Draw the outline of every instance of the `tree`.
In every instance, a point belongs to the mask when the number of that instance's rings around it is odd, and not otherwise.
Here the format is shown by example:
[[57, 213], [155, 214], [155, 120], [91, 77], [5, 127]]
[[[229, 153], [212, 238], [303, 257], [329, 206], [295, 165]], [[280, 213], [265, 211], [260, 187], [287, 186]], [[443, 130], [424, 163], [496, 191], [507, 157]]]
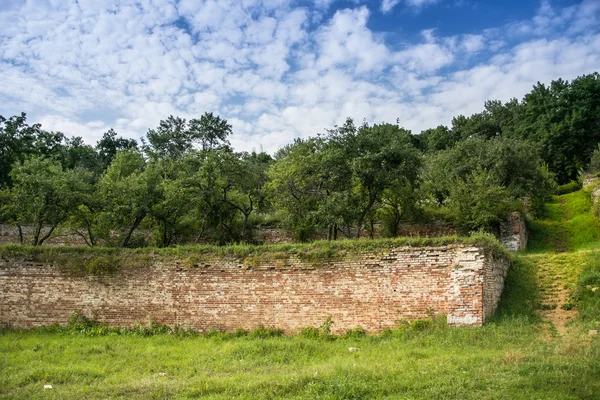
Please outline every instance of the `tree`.
[[[539, 147], [529, 142], [510, 138], [497, 137], [489, 139], [481, 138], [469, 138], [459, 143], [453, 148], [428, 155], [422, 174], [424, 190], [442, 206], [453, 204], [450, 209], [458, 219], [458, 224], [464, 228], [475, 229], [492, 229], [492, 223], [499, 221], [505, 211], [503, 207], [490, 205], [484, 209], [483, 202], [494, 198], [490, 193], [494, 193], [493, 184], [498, 187], [498, 195], [507, 196], [513, 201], [531, 200], [533, 211], [538, 214], [542, 212], [544, 203], [549, 199], [555, 188], [553, 177], [541, 159]], [[480, 188], [482, 193], [473, 193], [467, 190], [469, 185]], [[472, 207], [470, 212], [458, 205], [461, 200]], [[472, 201], [466, 201], [467, 195], [472, 195], [477, 202], [476, 207]], [[472, 214], [478, 210], [486, 215], [478, 216]], [[490, 216], [490, 212], [499, 212], [494, 218]], [[473, 225], [478, 221], [483, 225], [477, 226]]]
[[415, 183], [421, 160], [420, 152], [413, 146], [410, 132], [391, 124], [375, 125], [371, 127], [364, 125], [357, 129], [351, 119], [341, 126], [329, 131], [325, 137], [299, 141], [282, 152], [270, 172], [271, 181], [270, 186], [274, 192], [276, 205], [284, 209], [291, 218], [292, 226], [303, 231], [313, 232], [318, 228], [329, 228], [329, 238], [335, 238], [338, 229], [348, 237], [359, 237], [366, 221], [373, 218], [376, 206], [380, 204], [384, 191], [399, 182], [403, 184]]
[[481, 168], [477, 169], [463, 178], [456, 178], [450, 190], [450, 195], [448, 199], [448, 204], [452, 212], [456, 226], [464, 233], [479, 230], [484, 230], [490, 232], [496, 231], [501, 221], [505, 219], [507, 213], [510, 209], [511, 197], [509, 191], [499, 183], [496, 177], [491, 172]]
[[306, 140], [297, 139], [293, 144], [283, 149], [276, 156], [276, 160], [268, 172], [269, 181], [268, 188], [271, 200], [274, 206], [285, 213], [286, 217], [285, 224], [294, 232], [294, 236], [299, 240], [304, 241], [310, 239], [318, 224], [315, 216], [320, 204], [326, 202], [322, 195], [323, 182], [325, 178], [322, 172], [320, 154], [324, 141], [319, 138], [313, 138]]
[[226, 138], [232, 134], [232, 127], [226, 120], [214, 115], [211, 113], [205, 113], [198, 119], [193, 119], [189, 121], [189, 134], [191, 141], [201, 143], [201, 150], [208, 150], [230, 145]]
[[268, 162], [264, 162], [256, 153], [252, 155], [245, 153], [240, 155], [236, 155], [227, 151], [222, 151], [221, 168], [222, 182], [221, 186], [222, 194], [222, 201], [225, 205], [242, 214], [243, 221], [240, 233], [241, 240], [246, 240], [247, 236], [248, 220], [251, 214], [261, 207], [266, 197], [265, 187], [267, 178], [267, 174]]
[[577, 178], [580, 170], [587, 166], [595, 148], [600, 142], [600, 74], [595, 73], [579, 77], [570, 83], [561, 79], [551, 82], [550, 86], [539, 83], [523, 98], [523, 116], [516, 133], [521, 137], [539, 143], [542, 148], [542, 154], [551, 171], [556, 174], [558, 183], [562, 184]]
[[147, 134], [149, 145], [145, 149], [152, 157], [162, 159], [169, 158], [174, 160], [181, 159], [185, 154], [194, 149], [194, 144], [200, 144], [203, 151], [209, 150], [227, 146], [229, 144], [226, 139], [232, 132], [232, 127], [227, 121], [210, 113], [206, 113], [198, 119], [193, 119], [188, 122], [184, 118], [170, 116], [165, 120], [161, 120], [158, 128], [149, 130]]
[[410, 132], [391, 124], [383, 124], [370, 127], [364, 126], [358, 130], [356, 137], [356, 145], [355, 156], [350, 162], [353, 185], [353, 193], [358, 196], [359, 212], [357, 222], [356, 238], [359, 238], [367, 215], [372, 211], [373, 207], [381, 198], [383, 192], [398, 180], [410, 185], [416, 181], [421, 162], [421, 155], [411, 142]]
[[30, 126], [26, 122], [26, 114], [22, 113], [18, 116], [14, 116], [7, 119], [0, 115], [0, 188], [10, 186], [11, 184], [10, 172], [12, 167], [16, 161], [23, 161], [27, 155], [34, 154], [34, 143], [42, 125], [36, 124]]
[[118, 152], [128, 150], [137, 150], [138, 148], [137, 140], [118, 137], [116, 132], [111, 128], [110, 130], [104, 133], [102, 138], [97, 143], [95, 149], [102, 165], [102, 171], [106, 170]]
[[99, 183], [100, 193], [105, 204], [103, 214], [111, 227], [124, 230], [120, 247], [127, 247], [134, 232], [150, 212], [157, 199], [157, 188], [161, 179], [154, 168], [147, 168], [146, 163], [141, 154], [135, 151], [124, 151], [118, 153], [102, 178]]
[[185, 153], [191, 149], [192, 141], [188, 131], [186, 119], [170, 116], [165, 120], [161, 120], [157, 128], [149, 130], [147, 134], [149, 145], [146, 149], [149, 154], [156, 158], [163, 159], [167, 158], [175, 160], [182, 158]]
[[71, 213], [81, 205], [84, 194], [89, 192], [89, 184], [90, 174], [81, 169], [64, 170], [59, 161], [38, 156], [26, 159], [23, 163], [15, 163], [10, 174], [13, 184], [12, 188], [5, 188], [1, 197], [5, 200], [1, 212], [17, 225], [22, 236], [21, 225], [32, 224], [34, 229], [32, 241], [32, 245], [41, 246], [52, 234], [59, 225], [67, 220]]

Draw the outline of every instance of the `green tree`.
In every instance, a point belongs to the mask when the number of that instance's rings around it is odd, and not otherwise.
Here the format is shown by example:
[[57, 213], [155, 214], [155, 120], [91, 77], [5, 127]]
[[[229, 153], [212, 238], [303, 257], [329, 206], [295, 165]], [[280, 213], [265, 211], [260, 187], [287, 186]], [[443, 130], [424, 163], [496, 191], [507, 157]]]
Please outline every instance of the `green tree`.
[[380, 200], [385, 190], [400, 181], [405, 184], [411, 184], [416, 181], [421, 163], [421, 156], [417, 149], [413, 146], [409, 132], [391, 124], [383, 124], [370, 127], [364, 126], [357, 132], [355, 144], [355, 156], [349, 161], [352, 173], [352, 191], [358, 199], [358, 217], [356, 223], [356, 237], [359, 238], [366, 218], [373, 208]]
[[154, 168], [147, 168], [146, 162], [140, 153], [133, 151], [124, 151], [118, 153], [109, 167], [99, 182], [99, 192], [102, 197], [104, 204], [103, 216], [109, 226], [123, 231], [120, 247], [127, 247], [134, 232], [150, 212], [157, 201], [158, 194], [157, 189], [160, 182], [160, 176]]
[[74, 209], [78, 208], [82, 203], [84, 195], [90, 191], [89, 183], [90, 175], [82, 169], [64, 170], [59, 161], [38, 156], [26, 159], [23, 163], [15, 163], [10, 174], [13, 184], [12, 188], [5, 188], [1, 196], [4, 201], [2, 207], [2, 214], [18, 226], [22, 238], [22, 226], [28, 224], [33, 226], [32, 246], [41, 246], [52, 234], [59, 225], [67, 220]]
[[202, 150], [209, 150], [228, 146], [227, 138], [232, 132], [232, 127], [227, 121], [210, 113], [206, 113], [197, 119], [193, 119], [188, 122], [184, 118], [170, 116], [165, 120], [161, 120], [157, 128], [149, 130], [147, 134], [147, 138], [149, 143], [145, 150], [153, 157], [161, 159], [169, 158], [174, 160], [182, 158], [185, 154], [194, 149], [194, 145], [199, 144]]
[[464, 233], [483, 229], [490, 232], [496, 231], [499, 225], [505, 218], [510, 208], [512, 198], [508, 190], [502, 186], [493, 173], [482, 168], [478, 168], [463, 178], [455, 178], [454, 183], [451, 188], [448, 200], [448, 205], [453, 215], [456, 226]]
[[102, 171], [106, 170], [111, 163], [118, 152], [128, 150], [137, 150], [138, 148], [137, 140], [118, 137], [116, 132], [112, 128], [104, 133], [102, 138], [96, 143], [95, 149], [98, 155], [100, 162], [102, 165]]
[[189, 121], [189, 135], [192, 142], [199, 142], [203, 151], [230, 145], [226, 138], [232, 134], [232, 126], [224, 119], [211, 113], [205, 113], [198, 119], [193, 119]]
[[0, 115], [0, 188], [10, 186], [11, 182], [10, 173], [12, 167], [16, 161], [24, 161], [25, 157], [35, 153], [34, 148], [34, 142], [41, 128], [40, 124], [28, 125], [26, 122], [26, 114], [22, 113], [18, 116], [14, 116], [7, 119]]

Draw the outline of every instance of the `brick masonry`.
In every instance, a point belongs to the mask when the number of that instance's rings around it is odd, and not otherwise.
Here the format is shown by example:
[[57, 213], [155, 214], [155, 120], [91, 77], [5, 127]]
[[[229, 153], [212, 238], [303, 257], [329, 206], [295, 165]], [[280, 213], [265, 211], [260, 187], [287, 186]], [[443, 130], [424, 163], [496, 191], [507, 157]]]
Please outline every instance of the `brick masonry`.
[[526, 248], [528, 241], [528, 233], [524, 215], [520, 212], [513, 212], [508, 215], [504, 222], [500, 224], [500, 232], [499, 239], [500, 241], [508, 251], [515, 252]]
[[332, 332], [341, 332], [360, 326], [368, 332], [376, 332], [396, 326], [400, 319], [416, 319], [436, 315], [446, 315], [449, 323], [455, 325], [480, 325], [495, 312], [509, 264], [504, 258], [495, 258], [490, 251], [476, 247], [452, 245], [439, 247], [381, 249], [377, 252], [347, 255], [325, 263], [315, 264], [294, 258], [261, 262], [258, 266], [251, 266], [238, 259], [230, 258], [205, 261], [193, 268], [183, 260], [150, 258], [147, 266], [123, 268], [111, 275], [92, 275], [80, 276], [62, 272], [60, 266], [30, 261], [22, 257], [4, 257], [0, 262], [0, 324], [18, 329], [54, 323], [66, 323], [73, 312], [77, 311], [106, 324], [127, 327], [137, 323], [155, 322], [171, 326], [182, 326], [201, 331], [209, 329], [230, 330], [237, 328], [277, 327], [291, 333], [307, 326], [319, 327], [330, 315], [334, 321]]

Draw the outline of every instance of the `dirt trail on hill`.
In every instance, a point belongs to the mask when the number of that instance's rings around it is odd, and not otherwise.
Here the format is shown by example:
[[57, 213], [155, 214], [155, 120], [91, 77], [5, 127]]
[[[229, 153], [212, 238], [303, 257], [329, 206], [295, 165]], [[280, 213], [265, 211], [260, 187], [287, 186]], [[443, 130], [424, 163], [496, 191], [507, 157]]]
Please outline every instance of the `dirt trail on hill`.
[[[544, 308], [541, 314], [542, 319], [551, 323], [561, 336], [567, 331], [567, 324], [577, 316], [577, 311], [574, 309], [568, 309], [571, 302], [567, 279], [567, 273], [568, 263], [558, 262], [554, 256], [541, 258], [537, 263], [539, 268], [537, 272], [540, 285], [541, 299]], [[563, 224], [559, 224], [555, 232], [554, 243], [554, 249], [556, 253], [564, 253], [573, 250], [569, 244], [568, 237], [568, 231]], [[561, 210], [561, 222], [565, 222], [568, 218], [565, 206], [566, 202], [564, 198], [560, 197], [559, 202]]]
[[577, 315], [576, 309], [564, 309], [563, 307], [569, 308], [570, 301], [570, 292], [565, 281], [564, 271], [560, 271], [555, 265], [542, 261], [538, 266], [538, 276], [541, 288], [541, 301], [545, 309], [541, 313], [542, 319], [551, 323], [561, 336], [567, 331], [567, 324], [574, 319]]

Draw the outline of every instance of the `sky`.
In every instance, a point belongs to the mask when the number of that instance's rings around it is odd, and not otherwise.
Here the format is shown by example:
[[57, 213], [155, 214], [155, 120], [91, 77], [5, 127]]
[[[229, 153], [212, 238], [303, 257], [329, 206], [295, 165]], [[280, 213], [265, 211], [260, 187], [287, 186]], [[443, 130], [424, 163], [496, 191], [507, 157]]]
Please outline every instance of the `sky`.
[[274, 151], [298, 137], [314, 136], [350, 118], [371, 123], [396, 122], [415, 133], [443, 124], [448, 126], [455, 115], [478, 113], [487, 99], [522, 98], [537, 82], [548, 83], [557, 78], [569, 79], [600, 70], [600, 0], [479, 0], [115, 0], [0, 0], [0, 115], [8, 116], [26, 112], [30, 123], [40, 122], [44, 129], [62, 131], [68, 136], [79, 136], [92, 145], [111, 127], [124, 137], [140, 138], [170, 115], [192, 118], [214, 111], [233, 125], [232, 145], [239, 151]]

